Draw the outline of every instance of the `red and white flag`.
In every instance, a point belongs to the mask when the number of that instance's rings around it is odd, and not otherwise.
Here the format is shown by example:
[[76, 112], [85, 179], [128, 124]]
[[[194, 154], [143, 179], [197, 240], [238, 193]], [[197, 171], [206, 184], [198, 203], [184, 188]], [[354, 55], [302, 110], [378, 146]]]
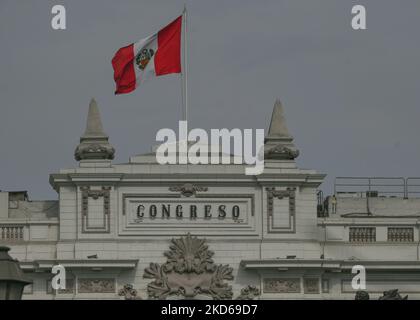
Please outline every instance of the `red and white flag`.
[[151, 77], [181, 72], [181, 42], [182, 14], [168, 25], [156, 33], [135, 43], [129, 45], [118, 50], [112, 59], [112, 63], [114, 71], [114, 79], [116, 83], [116, 89], [115, 94], [121, 94], [128, 93], [136, 89], [142, 83], [146, 80]]

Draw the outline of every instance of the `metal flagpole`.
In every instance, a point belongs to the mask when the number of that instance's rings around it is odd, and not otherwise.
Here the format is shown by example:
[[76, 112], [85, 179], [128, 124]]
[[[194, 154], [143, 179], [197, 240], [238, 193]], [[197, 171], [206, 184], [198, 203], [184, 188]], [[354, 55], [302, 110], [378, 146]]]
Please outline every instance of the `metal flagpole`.
[[183, 63], [183, 68], [182, 72], [183, 78], [183, 87], [184, 105], [183, 116], [183, 120], [188, 121], [188, 106], [187, 75], [187, 11], [186, 6], [184, 3], [183, 18], [184, 28], [183, 32], [184, 38]]

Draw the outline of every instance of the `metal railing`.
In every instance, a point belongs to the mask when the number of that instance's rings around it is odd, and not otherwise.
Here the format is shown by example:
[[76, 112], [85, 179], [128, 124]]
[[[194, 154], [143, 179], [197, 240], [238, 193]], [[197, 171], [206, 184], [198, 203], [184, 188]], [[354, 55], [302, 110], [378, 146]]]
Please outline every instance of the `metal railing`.
[[420, 178], [418, 177], [409, 177], [407, 178], [406, 179], [406, 198], [415, 197], [420, 197]]
[[334, 195], [342, 195], [346, 194], [358, 197], [374, 197], [381, 196], [396, 197], [409, 198], [420, 197], [420, 177], [410, 177], [406, 178], [402, 177], [336, 177], [334, 183]]

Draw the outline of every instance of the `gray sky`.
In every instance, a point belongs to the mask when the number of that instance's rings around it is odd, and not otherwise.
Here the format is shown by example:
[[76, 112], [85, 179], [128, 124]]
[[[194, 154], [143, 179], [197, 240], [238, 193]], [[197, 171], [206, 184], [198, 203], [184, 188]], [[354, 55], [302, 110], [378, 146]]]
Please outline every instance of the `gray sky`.
[[[187, 0], [189, 15], [189, 54], [190, 128], [267, 128], [275, 98], [279, 97], [283, 103], [289, 128], [301, 153], [297, 161], [300, 167], [314, 169], [329, 174], [323, 187], [327, 193], [331, 193], [333, 177], [342, 175], [375, 176], [419, 176], [420, 145], [419, 132], [420, 108], [420, 45], [418, 34], [420, 27], [420, 0], [391, 0], [347, 1], [329, 0], [221, 1]], [[117, 49], [157, 31], [181, 13], [184, 1], [127, 1], [82, 1], [0, 0], [0, 190], [29, 190], [31, 199], [55, 199], [56, 195], [48, 183], [49, 174], [64, 168], [77, 166], [72, 154], [84, 129], [89, 100], [95, 96], [100, 108], [105, 129], [116, 151], [116, 163], [127, 162], [129, 156], [150, 151], [157, 130], [165, 127], [176, 128], [181, 115], [181, 83], [178, 75], [160, 77], [148, 82], [132, 94], [115, 96], [111, 59]], [[356, 4], [365, 4], [367, 11], [367, 31], [354, 31], [351, 27], [351, 7]], [[67, 31], [56, 31], [51, 28], [51, 9], [54, 4], [64, 4], [67, 11]]]

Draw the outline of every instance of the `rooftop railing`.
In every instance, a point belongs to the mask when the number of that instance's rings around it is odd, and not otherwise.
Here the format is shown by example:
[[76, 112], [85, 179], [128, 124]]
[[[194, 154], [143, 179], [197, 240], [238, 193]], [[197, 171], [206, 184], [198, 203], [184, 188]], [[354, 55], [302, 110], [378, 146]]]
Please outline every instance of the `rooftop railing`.
[[414, 198], [420, 198], [420, 177], [407, 177], [409, 178], [401, 177], [336, 177], [334, 183], [334, 195], [346, 195], [356, 197], [391, 197]]

